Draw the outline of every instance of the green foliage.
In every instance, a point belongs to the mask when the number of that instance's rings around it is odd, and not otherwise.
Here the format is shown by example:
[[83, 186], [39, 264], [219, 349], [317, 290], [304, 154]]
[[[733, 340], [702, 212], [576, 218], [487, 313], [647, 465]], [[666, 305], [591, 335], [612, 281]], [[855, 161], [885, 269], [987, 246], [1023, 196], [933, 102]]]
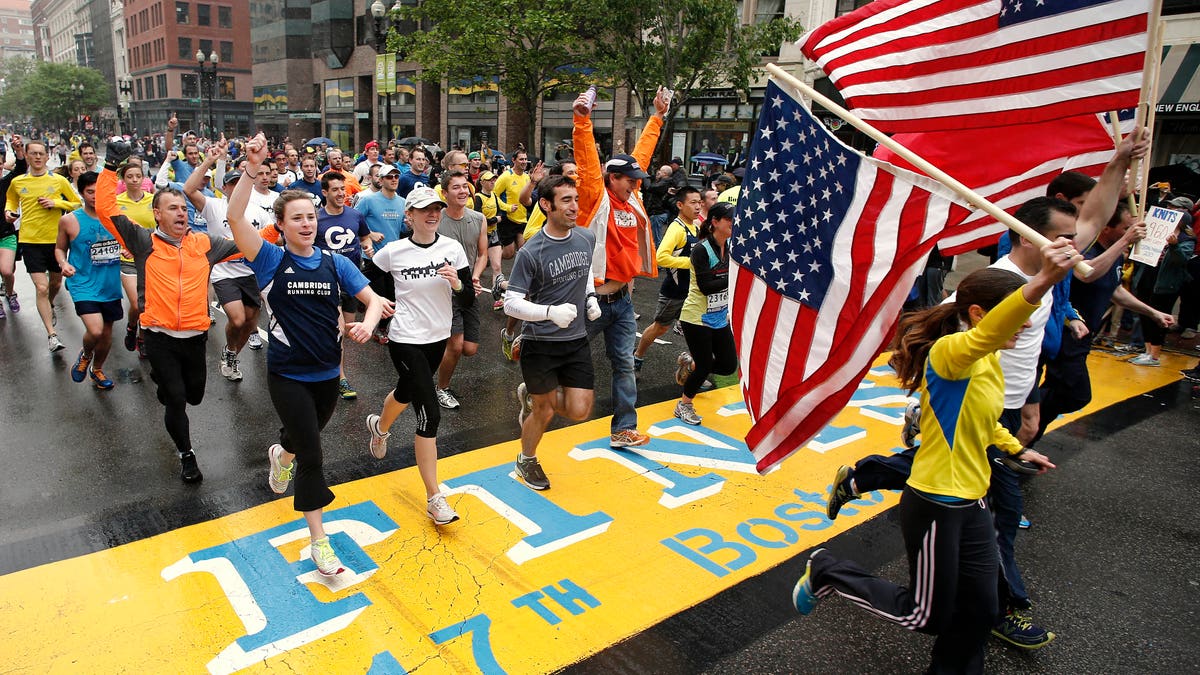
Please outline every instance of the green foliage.
[[[0, 107], [16, 116], [15, 111], [41, 125], [57, 125], [65, 127], [74, 121], [79, 114], [93, 114], [109, 102], [110, 86], [99, 71], [70, 64], [35, 61], [19, 58], [0, 60], [0, 77], [5, 77], [5, 87], [0, 99]], [[84, 88], [82, 98], [77, 101], [70, 90], [71, 84], [82, 84]]]

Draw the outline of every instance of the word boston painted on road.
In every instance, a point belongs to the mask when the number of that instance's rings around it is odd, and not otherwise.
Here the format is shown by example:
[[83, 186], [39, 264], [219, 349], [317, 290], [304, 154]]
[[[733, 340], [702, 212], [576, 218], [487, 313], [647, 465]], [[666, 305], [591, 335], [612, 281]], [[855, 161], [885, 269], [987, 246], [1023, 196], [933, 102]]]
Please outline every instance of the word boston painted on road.
[[[550, 433], [541, 456], [553, 488], [541, 493], [527, 489], [512, 475], [517, 440], [441, 460], [445, 491], [463, 519], [438, 531], [424, 515], [424, 498], [414, 467], [337, 486], [338, 499], [326, 514], [326, 526], [348, 571], [332, 580], [320, 577], [308, 557], [306, 530], [287, 497], [219, 519], [101, 552], [0, 577], [0, 647], [13, 671], [272, 672], [546, 672], [568, 665], [645, 629], [862, 522], [896, 503], [897, 494], [872, 494], [845, 507], [835, 524], [824, 518], [826, 485], [838, 466], [865, 455], [896, 449], [905, 396], [887, 368], [877, 366], [862, 384], [848, 407], [807, 449], [764, 477], [741, 439], [750, 425], [736, 386], [704, 394], [695, 403], [706, 425], [692, 428], [671, 417], [673, 401], [642, 408], [640, 418], [653, 440], [642, 449], [609, 449], [607, 418]], [[1095, 400], [1085, 413], [1177, 380], [1167, 369], [1135, 369], [1107, 356], [1093, 356]]]

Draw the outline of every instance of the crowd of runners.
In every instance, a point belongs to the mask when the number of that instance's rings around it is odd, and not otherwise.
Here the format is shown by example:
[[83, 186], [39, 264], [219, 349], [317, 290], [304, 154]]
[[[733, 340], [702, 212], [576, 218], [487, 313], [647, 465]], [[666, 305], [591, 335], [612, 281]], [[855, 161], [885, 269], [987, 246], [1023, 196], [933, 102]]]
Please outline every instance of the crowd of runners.
[[[671, 179], [672, 165], [647, 173], [671, 100], [662, 90], [632, 152], [602, 159], [593, 134], [590, 98], [582, 94], [574, 104], [573, 156], [534, 165], [522, 147], [502, 161], [490, 151], [366, 143], [361, 153], [252, 138], [237, 142], [180, 136], [173, 117], [163, 137], [167, 155], [155, 170], [122, 138], [108, 140], [102, 162], [90, 143], [77, 146], [61, 174], [48, 171], [49, 149], [44, 141], [9, 138], [15, 161], [0, 183], [7, 199], [0, 237], [1, 318], [22, 312], [13, 277], [15, 260], [23, 262], [35, 289], [34, 303], [52, 355], [68, 349], [56, 332], [63, 280], [85, 332], [69, 371], [71, 379], [108, 391], [116, 385], [104, 371], [117, 322], [126, 322], [122, 347], [146, 359], [185, 483], [203, 480], [187, 412], [203, 400], [210, 367], [231, 383], [241, 382], [245, 351], [266, 348], [267, 391], [280, 419], [279, 441], [267, 448], [268, 487], [281, 495], [294, 483], [294, 505], [310, 527], [312, 560], [323, 575], [344, 569], [323, 530], [321, 512], [334, 498], [322, 469], [322, 430], [336, 413], [338, 400], [358, 397], [343, 363], [342, 339], [385, 344], [397, 382], [366, 420], [361, 442], [375, 459], [387, 455], [393, 423], [410, 408], [415, 419], [414, 451], [431, 521], [442, 527], [460, 518], [439, 489], [437, 436], [442, 413], [464, 405], [452, 386], [457, 369], [480, 350], [481, 312], [503, 312], [502, 353], [521, 367], [516, 389], [521, 446], [513, 471], [528, 488], [546, 491], [552, 483], [538, 456], [540, 440], [555, 416], [581, 421], [591, 416], [596, 382], [591, 343], [601, 340], [611, 377], [611, 447], [643, 446], [636, 405], [641, 367], [659, 337], [674, 329], [683, 334], [688, 350], [672, 357], [681, 394], [673, 414], [688, 425], [703, 423], [692, 401], [714, 376], [735, 374], [738, 361], [728, 315], [729, 249], [741, 173], [714, 176], [697, 187]], [[1176, 300], [1183, 296], [1183, 328], [1194, 332], [1197, 270], [1190, 213], [1171, 237], [1160, 265], [1139, 267], [1129, 289], [1122, 275], [1127, 248], [1146, 234], [1120, 197], [1129, 163], [1145, 154], [1147, 143], [1126, 138], [1100, 179], [1067, 173], [1015, 215], [1053, 243], [1043, 248], [1013, 234], [993, 266], [967, 276], [946, 303], [910, 313], [902, 320], [892, 363], [904, 385], [917, 396], [905, 411], [904, 454], [869, 457], [839, 470], [829, 491], [828, 518], [863, 492], [902, 489], [901, 524], [912, 565], [909, 587], [893, 585], [823, 551], [815, 552], [792, 597], [801, 613], [834, 592], [911, 629], [938, 634], [933, 664], [951, 671], [981, 668], [984, 640], [990, 632], [1019, 647], [1038, 648], [1055, 637], [1028, 617], [1032, 603], [1016, 565], [1014, 540], [1023, 521], [1021, 481], [1054, 465], [1034, 448], [1050, 422], [1091, 400], [1086, 357], [1106, 318], [1119, 331], [1111, 306], [1141, 315], [1147, 352], [1132, 363], [1155, 367]], [[659, 279], [657, 309], [640, 336], [631, 293], [636, 278]], [[209, 336], [223, 341], [218, 364], [205, 358]], [[1165, 207], [1191, 212], [1190, 199], [1167, 194]], [[1086, 279], [1070, 268], [1086, 258], [1096, 270]]]

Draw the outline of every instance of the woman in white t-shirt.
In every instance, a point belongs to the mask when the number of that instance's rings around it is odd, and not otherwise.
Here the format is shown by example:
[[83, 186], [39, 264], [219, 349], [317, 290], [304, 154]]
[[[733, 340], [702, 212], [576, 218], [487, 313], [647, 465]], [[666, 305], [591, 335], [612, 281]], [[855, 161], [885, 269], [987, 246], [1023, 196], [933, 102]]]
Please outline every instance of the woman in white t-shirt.
[[437, 228], [445, 202], [428, 186], [416, 186], [406, 199], [405, 221], [411, 233], [410, 237], [391, 242], [373, 255], [373, 264], [392, 275], [395, 283], [395, 313], [388, 332], [389, 352], [398, 376], [396, 387], [385, 399], [381, 413], [367, 416], [367, 425], [371, 434], [370, 453], [379, 460], [386, 455], [390, 427], [402, 412], [411, 405], [417, 418], [414, 447], [417, 466], [427, 493], [427, 515], [439, 526], [459, 519], [438, 489], [436, 435], [440, 419], [440, 408], [436, 399], [433, 378], [439, 367], [451, 329], [453, 315], [452, 294], [457, 295], [460, 305], [468, 307], [474, 302], [471, 267], [463, 248], [457, 241], [438, 235]]

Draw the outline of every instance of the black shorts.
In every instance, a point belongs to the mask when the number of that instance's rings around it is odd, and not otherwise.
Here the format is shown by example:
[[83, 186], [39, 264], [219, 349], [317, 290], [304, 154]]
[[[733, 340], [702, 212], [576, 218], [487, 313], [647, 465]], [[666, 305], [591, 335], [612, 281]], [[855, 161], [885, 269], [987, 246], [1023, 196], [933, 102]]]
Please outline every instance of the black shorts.
[[82, 316], [86, 314], [100, 314], [105, 322], [111, 323], [119, 320], [124, 316], [122, 300], [113, 300], [104, 302], [94, 301], [75, 301], [74, 306], [77, 315]]
[[463, 308], [455, 295], [452, 299], [453, 313], [451, 332], [451, 336], [462, 334], [464, 341], [478, 344], [480, 337], [479, 299], [478, 299], [468, 308]]
[[497, 232], [500, 245], [504, 246], [508, 246], [514, 243], [519, 235], [524, 231], [527, 223], [520, 223], [509, 219], [507, 215], [502, 215], [500, 222], [497, 226]]
[[253, 308], [261, 307], [260, 290], [254, 275], [214, 281], [212, 284], [219, 303], [224, 306], [232, 302], [240, 301], [246, 306]]
[[349, 295], [344, 292], [340, 292], [340, 303], [341, 311], [345, 313], [354, 314], [364, 308], [361, 302], [356, 297]]
[[685, 300], [684, 298], [667, 298], [661, 295], [659, 295], [657, 309], [653, 321], [661, 325], [669, 326], [679, 319]]
[[55, 244], [18, 243], [18, 257], [23, 260], [28, 273], [61, 273], [61, 269], [55, 257]]
[[487, 235], [488, 248], [499, 247], [502, 245], [499, 238], [499, 229], [497, 225], [490, 230]]
[[526, 387], [530, 394], [547, 394], [559, 387], [592, 390], [594, 386], [594, 374], [590, 344], [585, 337], [567, 341], [551, 341], [523, 339], [521, 357], [519, 362]]

